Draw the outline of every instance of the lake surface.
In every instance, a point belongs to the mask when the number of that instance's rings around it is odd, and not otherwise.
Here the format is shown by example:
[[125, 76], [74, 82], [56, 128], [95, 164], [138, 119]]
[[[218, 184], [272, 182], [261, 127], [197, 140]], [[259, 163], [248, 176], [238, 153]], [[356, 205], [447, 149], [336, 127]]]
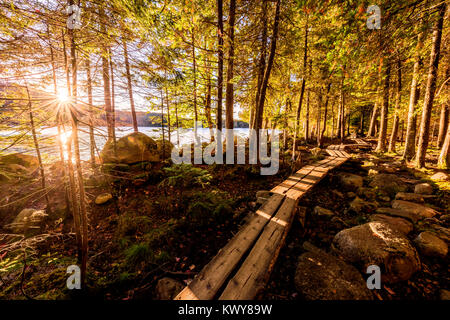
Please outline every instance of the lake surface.
[[[53, 127], [39, 130], [38, 134], [41, 152], [50, 158], [59, 157], [59, 151], [56, 144], [57, 134], [57, 128]], [[179, 145], [194, 143], [194, 132], [192, 128], [190, 129], [181, 129], [177, 132], [172, 129], [171, 136], [171, 141], [176, 146], [179, 138]], [[90, 156], [90, 147], [89, 130], [86, 126], [79, 129], [80, 151], [82, 160], [89, 160]], [[96, 127], [94, 131], [95, 142], [98, 152], [101, 151], [107, 139], [107, 127]], [[158, 127], [138, 127], [139, 131], [155, 139], [162, 138], [162, 128]], [[17, 144], [4, 151], [6, 153], [10, 153], [23, 152], [35, 155], [34, 147]], [[8, 146], [12, 143], [13, 137], [18, 133], [12, 130], [4, 130], [0, 132], [0, 137], [9, 137], [8, 141], [2, 141], [0, 148], [2, 149]], [[198, 128], [197, 131], [200, 138], [201, 142], [210, 142], [210, 132], [209, 128]], [[116, 135], [117, 139], [133, 132], [133, 127], [116, 127]], [[245, 138], [249, 135], [249, 128], [234, 128], [235, 135]], [[168, 139], [168, 130], [164, 127], [164, 134], [166, 139]], [[66, 136], [70, 136], [70, 131], [67, 131]]]

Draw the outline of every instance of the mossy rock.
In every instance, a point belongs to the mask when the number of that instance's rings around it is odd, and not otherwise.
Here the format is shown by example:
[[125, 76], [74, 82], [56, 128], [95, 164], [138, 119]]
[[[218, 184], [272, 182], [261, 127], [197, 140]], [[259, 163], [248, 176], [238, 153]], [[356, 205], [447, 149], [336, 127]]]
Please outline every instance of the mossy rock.
[[31, 155], [16, 153], [0, 157], [0, 166], [5, 170], [16, 173], [17, 172], [32, 172], [38, 168], [39, 168], [39, 162], [37, 157]]
[[101, 159], [103, 163], [109, 163], [132, 164], [147, 161], [152, 162], [156, 162], [160, 161], [157, 144], [151, 137], [139, 132], [134, 132], [119, 139], [116, 143], [116, 153], [114, 149], [114, 143], [110, 140], [108, 140], [100, 154]]

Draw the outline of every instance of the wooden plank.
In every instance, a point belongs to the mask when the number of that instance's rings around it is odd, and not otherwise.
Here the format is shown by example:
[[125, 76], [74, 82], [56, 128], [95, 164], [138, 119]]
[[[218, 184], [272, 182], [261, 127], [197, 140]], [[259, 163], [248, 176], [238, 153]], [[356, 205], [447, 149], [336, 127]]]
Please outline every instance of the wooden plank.
[[269, 277], [285, 239], [291, 225], [299, 198], [320, 181], [332, 169], [346, 161], [346, 158], [335, 158], [322, 167], [316, 167], [313, 171], [300, 181], [286, 194], [286, 198], [277, 213], [265, 227], [263, 232], [239, 270], [233, 278], [229, 282], [219, 299], [226, 300], [238, 300], [253, 299], [265, 285]]
[[331, 158], [326, 158], [322, 160], [306, 166], [297, 171], [295, 174], [290, 176], [284, 181], [275, 187], [270, 191], [273, 193], [284, 194], [293, 186], [304, 177], [312, 171], [315, 167], [324, 165], [332, 160]]
[[322, 167], [316, 167], [311, 173], [306, 176], [294, 186], [286, 193], [286, 197], [294, 199], [298, 199], [322, 179], [330, 170], [343, 163], [342, 160], [344, 158], [333, 158], [332, 162], [328, 162], [326, 166]]
[[334, 150], [327, 149], [325, 150], [330, 156], [334, 157], [338, 156], [336, 154], [336, 151]]
[[213, 299], [217, 293], [241, 259], [244, 254], [249, 250], [265, 226], [270, 220], [279, 207], [285, 196], [274, 194], [269, 199], [256, 213], [248, 223], [242, 227], [238, 233], [234, 236], [202, 270], [187, 287], [180, 292], [175, 298], [175, 300], [206, 300]]
[[297, 201], [292, 199], [286, 198], [275, 216], [266, 226], [263, 232], [239, 270], [233, 278], [229, 282], [219, 299], [222, 300], [242, 300], [253, 299], [261, 289], [263, 289], [269, 277], [292, 222], [295, 212]]

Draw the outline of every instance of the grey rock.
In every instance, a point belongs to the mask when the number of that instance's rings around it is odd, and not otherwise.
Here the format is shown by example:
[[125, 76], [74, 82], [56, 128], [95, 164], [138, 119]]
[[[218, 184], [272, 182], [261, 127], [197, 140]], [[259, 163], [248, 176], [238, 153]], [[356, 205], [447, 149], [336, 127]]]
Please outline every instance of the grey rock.
[[364, 210], [371, 209], [373, 209], [377, 206], [373, 203], [367, 202], [358, 197], [356, 197], [350, 204], [350, 210], [356, 212], [356, 213], [360, 213]]
[[430, 195], [433, 193], [433, 189], [431, 185], [427, 183], [423, 183], [415, 185], [414, 192], [418, 194], [421, 194]]
[[417, 271], [420, 269], [420, 261], [416, 250], [402, 233], [392, 228], [389, 224], [380, 222], [370, 222], [365, 224], [340, 231], [335, 237], [333, 241], [333, 246], [337, 253], [346, 261], [352, 263], [357, 263], [365, 268], [370, 265], [377, 265], [384, 271], [382, 280], [390, 283], [407, 280]]
[[4, 227], [11, 230], [15, 233], [25, 233], [31, 229], [38, 230], [41, 228], [43, 223], [48, 216], [44, 210], [39, 210], [30, 208], [26, 208], [21, 211], [15, 218], [12, 223]]
[[397, 209], [386, 207], [381, 207], [383, 208], [378, 208], [376, 211], [377, 213], [382, 214], [399, 217], [405, 218], [415, 223], [418, 222], [418, 221], [420, 217], [416, 214], [401, 209]]
[[341, 183], [344, 187], [351, 189], [355, 189], [359, 188], [363, 186], [363, 179], [361, 176], [349, 173], [340, 173], [338, 176]]
[[446, 243], [438, 237], [429, 232], [426, 231], [419, 234], [414, 241], [420, 253], [426, 256], [433, 257], [438, 257], [443, 258], [447, 255], [448, 251], [448, 247]]
[[369, 300], [373, 299], [371, 292], [368, 289], [366, 283], [356, 268], [335, 257], [320, 250], [314, 250], [314, 252], [306, 252], [299, 257], [297, 268], [294, 281], [297, 289], [302, 296], [308, 300]]
[[413, 229], [413, 224], [409, 221], [403, 218], [397, 217], [393, 217], [388, 215], [380, 214], [375, 214], [370, 217], [371, 222], [372, 221], [376, 221], [385, 223], [389, 224], [392, 228], [397, 230], [406, 235], [410, 233]]
[[377, 189], [385, 192], [392, 197], [399, 192], [403, 192], [407, 191], [408, 185], [400, 178], [394, 174], [386, 174], [382, 173], [375, 176], [374, 177], [370, 184], [370, 186]]
[[448, 181], [450, 180], [450, 176], [446, 173], [442, 172], [438, 172], [436, 173], [430, 177], [431, 180], [440, 181]]
[[418, 219], [421, 219], [430, 218], [434, 216], [439, 214], [437, 211], [431, 208], [417, 203], [400, 200], [394, 200], [392, 203], [392, 208], [396, 209], [400, 209], [409, 212], [418, 216]]
[[415, 193], [409, 193], [399, 192], [398, 194], [397, 192], [395, 199], [398, 200], [410, 201], [418, 203], [423, 203], [424, 201], [424, 199], [422, 195]]

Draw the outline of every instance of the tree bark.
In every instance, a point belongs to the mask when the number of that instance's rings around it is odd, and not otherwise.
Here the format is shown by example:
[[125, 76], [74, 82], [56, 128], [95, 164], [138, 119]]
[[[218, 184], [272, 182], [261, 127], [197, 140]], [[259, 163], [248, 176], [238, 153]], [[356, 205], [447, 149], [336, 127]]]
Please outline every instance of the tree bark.
[[389, 96], [390, 78], [390, 74], [391, 68], [390, 61], [386, 60], [385, 73], [383, 93], [383, 101], [381, 111], [380, 123], [380, 127], [378, 139], [378, 144], [375, 152], [385, 152], [386, 150], [387, 123], [389, 103]]
[[[306, 105], [305, 120], [305, 134], [304, 132], [305, 137], [305, 141], [308, 142], [310, 137], [309, 129], [310, 109], [310, 90], [308, 89], [306, 89], [306, 100], [305, 107]], [[312, 59], [310, 59], [309, 64], [309, 74], [308, 72], [309, 78], [311, 78], [312, 70]]]
[[422, 114], [419, 138], [418, 148], [416, 156], [416, 166], [420, 168], [425, 166], [425, 158], [428, 145], [431, 113], [433, 104], [436, 87], [436, 81], [439, 62], [440, 54], [440, 49], [444, 16], [446, 11], [446, 3], [444, 1], [439, 7], [439, 15], [434, 27], [432, 46], [430, 58], [426, 90], [424, 100], [424, 105], [422, 110]]
[[297, 141], [298, 133], [300, 125], [300, 117], [303, 100], [306, 82], [307, 66], [307, 55], [308, 35], [308, 16], [305, 25], [305, 38], [304, 43], [303, 66], [303, 76], [298, 106], [297, 108], [295, 126], [294, 130], [293, 149], [292, 156], [294, 160]]
[[[218, 73], [217, 78], [218, 76], [217, 85], [217, 107], [216, 126], [217, 130], [221, 131], [223, 126], [222, 113], [223, 86], [223, 36], [224, 32], [223, 25], [223, 0], [217, 0], [218, 25]], [[223, 143], [219, 142], [218, 145], [218, 149], [220, 149]]]
[[277, 40], [278, 36], [278, 31], [280, 16], [280, 4], [281, 0], [277, 0], [276, 4], [275, 15], [272, 34], [270, 51], [269, 55], [266, 69], [264, 73], [264, 77], [261, 86], [261, 91], [257, 111], [258, 111], [257, 116], [257, 127], [254, 128], [258, 131], [260, 128], [260, 123], [262, 120], [262, 116], [264, 113], [264, 108], [266, 93], [267, 88], [275, 56]]
[[44, 168], [41, 155], [35, 127], [32, 106], [32, 102], [28, 86], [26, 82], [26, 89], [28, 100], [28, 110], [32, 135], [36, 153], [38, 159], [42, 190], [44, 193], [48, 213], [52, 213], [51, 207], [48, 195], [48, 191], [46, 187], [46, 181]]
[[444, 141], [442, 147], [438, 161], [438, 167], [444, 169], [450, 169], [450, 155], [449, 151], [450, 147], [450, 123], [448, 123], [446, 136]]
[[328, 110], [329, 94], [331, 87], [331, 82], [329, 82], [327, 87], [326, 98], [324, 108], [324, 115], [322, 131], [318, 142], [318, 147], [321, 148], [323, 147], [323, 142], [324, 136], [327, 126], [327, 118]]
[[401, 96], [401, 88], [402, 90], [401, 78], [402, 74], [401, 73], [401, 63], [400, 59], [398, 59], [397, 64], [397, 86], [396, 101], [392, 129], [388, 150], [390, 152], [395, 152], [396, 150], [396, 142], [398, 137], [399, 117], [399, 112]]
[[258, 72], [255, 105], [255, 109], [253, 117], [253, 123], [252, 128], [257, 130], [261, 128], [262, 124], [262, 115], [259, 109], [259, 104], [262, 84], [266, 67], [267, 41], [267, 26], [268, 22], [267, 13], [267, 0], [262, 0], [262, 14], [261, 21], [262, 25], [261, 44], [261, 49], [260, 56], [258, 64]]
[[416, 54], [413, 68], [413, 72], [411, 84], [409, 105], [408, 110], [406, 133], [405, 146], [403, 156], [403, 160], [410, 160], [415, 156], [416, 134], [417, 119], [416, 108], [420, 94], [419, 82], [420, 76], [420, 66], [422, 58], [420, 52], [423, 46], [424, 33], [420, 32], [418, 36], [416, 50]]
[[[108, 141], [115, 143], [114, 139], [114, 135], [113, 131], [116, 129], [112, 125], [113, 121], [112, 120], [111, 92], [110, 82], [110, 78], [108, 60], [108, 54], [109, 50], [107, 45], [103, 43], [101, 56], [102, 58], [102, 74], [103, 80], [104, 98], [105, 108], [107, 127], [108, 137]], [[106, 34], [106, 29], [105, 24], [100, 21], [101, 33]], [[99, 13], [99, 18], [104, 20], [105, 15], [103, 9], [100, 8]]]
[[127, 80], [127, 84], [130, 102], [131, 111], [132, 115], [133, 127], [135, 132], [138, 132], [138, 126], [135, 108], [133, 93], [131, 77], [129, 60], [128, 56], [128, 52], [126, 40], [122, 37], [123, 44], [124, 54], [126, 73]]
[[226, 95], [226, 123], [225, 127], [228, 129], [233, 129], [234, 125], [233, 113], [233, 104], [234, 92], [233, 79], [234, 57], [234, 30], [235, 20], [236, 4], [236, 0], [230, 0], [229, 15], [229, 31], [228, 29], [229, 41], [228, 63], [227, 72]]
[[85, 62], [86, 63], [87, 85], [88, 100], [89, 108], [89, 126], [90, 148], [90, 154], [91, 158], [90, 160], [92, 169], [96, 170], [95, 153], [95, 139], [94, 135], [93, 116], [93, 106], [92, 83], [92, 79], [91, 74], [90, 61], [89, 57], [88, 57]]
[[117, 152], [116, 148], [116, 144], [115, 123], [115, 86], [114, 73], [114, 69], [112, 57], [112, 52], [110, 47], [109, 49], [109, 58], [110, 72], [111, 92], [111, 118], [112, 124], [111, 122], [114, 145], [114, 150], [115, 154]]
[[437, 144], [438, 148], [442, 148], [442, 146], [444, 142], [446, 134], [446, 128], [448, 127], [449, 119], [449, 106], [445, 104], [443, 104], [441, 108], [440, 118], [439, 129]]

